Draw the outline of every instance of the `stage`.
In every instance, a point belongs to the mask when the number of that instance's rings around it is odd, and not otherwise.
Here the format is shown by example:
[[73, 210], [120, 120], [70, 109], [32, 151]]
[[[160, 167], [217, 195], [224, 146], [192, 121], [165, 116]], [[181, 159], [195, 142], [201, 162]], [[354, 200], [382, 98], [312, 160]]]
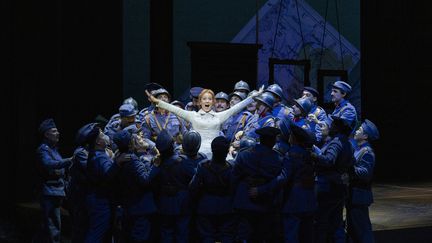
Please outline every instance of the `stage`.
[[[375, 201], [370, 208], [370, 215], [377, 243], [386, 242], [398, 243], [403, 242], [417, 243], [424, 242], [432, 242], [432, 182], [428, 183], [414, 183], [410, 184], [404, 183], [400, 183], [385, 184], [377, 183], [373, 185], [373, 189]], [[38, 215], [39, 211], [39, 207], [37, 202], [18, 204], [19, 223], [16, 228], [28, 233], [34, 232], [36, 226], [39, 219]], [[69, 242], [70, 234], [68, 228], [70, 225], [67, 212], [62, 209], [63, 225], [64, 229], [63, 236], [64, 242]]]

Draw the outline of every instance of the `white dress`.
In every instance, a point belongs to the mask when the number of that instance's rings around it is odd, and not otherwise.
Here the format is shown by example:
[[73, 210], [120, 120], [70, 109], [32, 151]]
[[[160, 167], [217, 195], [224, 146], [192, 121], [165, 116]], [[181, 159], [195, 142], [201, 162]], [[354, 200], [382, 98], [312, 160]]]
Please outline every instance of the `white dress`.
[[230, 108], [224, 111], [220, 112], [216, 112], [212, 110], [208, 112], [203, 111], [202, 109], [197, 112], [184, 110], [176, 106], [170, 104], [160, 100], [157, 106], [161, 108], [169, 111], [173, 113], [187, 121], [191, 123], [193, 129], [197, 131], [201, 136], [201, 146], [199, 152], [206, 154], [209, 159], [212, 157], [211, 144], [214, 138], [220, 135], [221, 127], [224, 122], [230, 117], [244, 109], [247, 105], [253, 102], [252, 96], [242, 101]]

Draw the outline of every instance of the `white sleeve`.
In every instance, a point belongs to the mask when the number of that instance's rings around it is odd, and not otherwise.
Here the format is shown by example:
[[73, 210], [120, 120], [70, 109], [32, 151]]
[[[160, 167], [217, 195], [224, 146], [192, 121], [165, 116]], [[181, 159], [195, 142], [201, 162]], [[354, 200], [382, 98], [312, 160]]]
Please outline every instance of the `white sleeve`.
[[253, 102], [253, 98], [252, 97], [248, 97], [248, 98], [242, 101], [230, 108], [224, 111], [217, 113], [220, 119], [221, 123], [223, 123], [230, 117], [236, 114], [242, 110], [248, 105]]
[[190, 111], [184, 110], [176, 106], [175, 106], [163, 101], [159, 101], [159, 102], [156, 106], [169, 111], [173, 113], [179, 117], [189, 122], [192, 122], [193, 116], [195, 112], [196, 111]]

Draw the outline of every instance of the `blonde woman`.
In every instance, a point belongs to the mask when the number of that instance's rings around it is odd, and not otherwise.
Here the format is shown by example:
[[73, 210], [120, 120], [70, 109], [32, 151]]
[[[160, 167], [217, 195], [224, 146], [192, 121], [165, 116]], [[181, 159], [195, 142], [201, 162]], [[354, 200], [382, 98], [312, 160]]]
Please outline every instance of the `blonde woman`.
[[209, 159], [212, 157], [211, 147], [211, 143], [213, 139], [220, 135], [221, 127], [224, 122], [230, 117], [244, 109], [249, 104], [253, 102], [253, 98], [263, 93], [264, 85], [259, 91], [232, 107], [222, 112], [216, 112], [212, 109], [215, 103], [215, 96], [213, 91], [209, 89], [203, 89], [198, 98], [200, 107], [200, 111], [187, 111], [156, 98], [146, 91], [149, 101], [153, 102], [156, 106], [169, 111], [175, 114], [179, 117], [191, 123], [193, 129], [200, 133], [202, 140], [199, 152], [206, 154]]

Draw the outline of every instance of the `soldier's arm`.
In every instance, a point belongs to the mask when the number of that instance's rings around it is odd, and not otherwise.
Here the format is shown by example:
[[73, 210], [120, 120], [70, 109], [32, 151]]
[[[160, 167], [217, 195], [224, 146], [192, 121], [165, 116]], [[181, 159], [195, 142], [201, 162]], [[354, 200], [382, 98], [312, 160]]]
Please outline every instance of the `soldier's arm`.
[[102, 156], [97, 158], [98, 161], [96, 161], [100, 164], [101, 172], [100, 170], [101, 175], [100, 175], [104, 180], [109, 181], [113, 179], [118, 173], [120, 169], [119, 165], [115, 162], [111, 160], [111, 159], [107, 157]]
[[370, 153], [366, 153], [366, 154], [362, 156], [361, 160], [354, 165], [354, 170], [353, 168], [354, 176], [354, 177], [362, 180], [369, 181], [372, 179], [374, 166], [375, 162], [374, 156]]
[[51, 155], [48, 147], [42, 146], [37, 150], [37, 153], [39, 160], [44, 168], [49, 169], [60, 169], [69, 167], [72, 163], [72, 159], [70, 158], [63, 159], [59, 160], [54, 159]]
[[173, 113], [179, 117], [182, 118], [187, 121], [191, 122], [193, 118], [194, 111], [190, 111], [184, 110], [174, 105], [172, 105], [163, 101], [159, 101], [157, 105], [157, 107], [167, 110]]
[[316, 155], [315, 154], [315, 159], [316, 165], [320, 166], [321, 167], [330, 167], [334, 166], [338, 155], [342, 149], [342, 145], [339, 139], [336, 138], [331, 141], [327, 148], [322, 154]]
[[351, 121], [356, 121], [357, 119], [357, 114], [355, 109], [352, 105], [351, 107], [344, 110], [341, 115], [341, 118], [344, 119]]
[[160, 168], [156, 166], [152, 165], [150, 171], [147, 171], [144, 166], [140, 161], [134, 161], [134, 170], [135, 174], [134, 175], [139, 185], [144, 186], [146, 186], [150, 184], [153, 180], [153, 179], [157, 177], [160, 171]]

